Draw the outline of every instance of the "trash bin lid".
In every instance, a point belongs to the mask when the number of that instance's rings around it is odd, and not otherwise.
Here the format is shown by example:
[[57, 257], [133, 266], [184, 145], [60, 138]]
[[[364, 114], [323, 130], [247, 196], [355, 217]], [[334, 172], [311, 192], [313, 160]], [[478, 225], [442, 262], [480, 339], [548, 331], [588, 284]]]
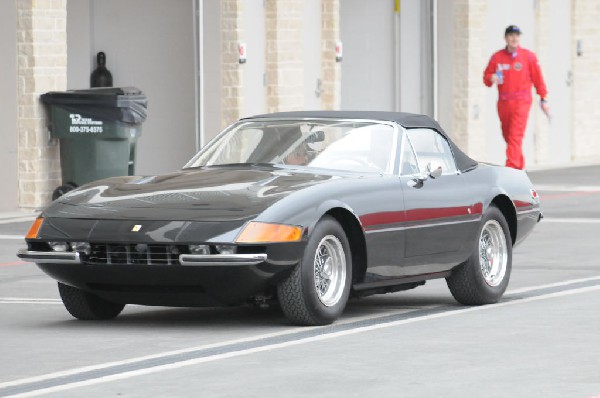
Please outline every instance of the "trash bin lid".
[[142, 91], [134, 87], [113, 87], [107, 88], [94, 88], [75, 90], [59, 91], [49, 92], [41, 95], [41, 99], [43, 103], [51, 105], [56, 105], [74, 112], [83, 112], [91, 116], [107, 120], [118, 121], [131, 124], [138, 124], [144, 121], [147, 116], [147, 96]]
[[134, 87], [112, 87], [108, 88], [104, 87], [102, 88], [94, 88], [73, 90], [61, 91], [55, 91], [46, 93], [41, 96], [43, 102], [50, 104], [75, 105], [95, 105], [104, 106], [127, 107], [131, 101], [140, 102], [146, 102], [146, 97], [142, 91]]

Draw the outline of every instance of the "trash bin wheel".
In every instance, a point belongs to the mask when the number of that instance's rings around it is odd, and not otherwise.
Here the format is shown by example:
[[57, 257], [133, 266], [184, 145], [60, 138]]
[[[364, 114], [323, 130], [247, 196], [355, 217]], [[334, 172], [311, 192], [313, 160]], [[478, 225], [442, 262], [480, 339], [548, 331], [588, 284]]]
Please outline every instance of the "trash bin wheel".
[[75, 184], [71, 183], [67, 183], [56, 188], [53, 193], [52, 196], [52, 200], [56, 200], [57, 199], [61, 196], [77, 187]]

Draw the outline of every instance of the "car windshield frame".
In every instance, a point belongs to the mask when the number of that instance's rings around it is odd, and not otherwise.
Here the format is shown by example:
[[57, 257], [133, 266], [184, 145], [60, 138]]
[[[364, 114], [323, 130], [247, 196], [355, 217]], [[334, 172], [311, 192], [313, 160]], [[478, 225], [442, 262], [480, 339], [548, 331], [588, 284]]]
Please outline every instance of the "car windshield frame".
[[[371, 119], [353, 119], [339, 118], [341, 119], [312, 117], [306, 118], [266, 118], [259, 118], [243, 119], [229, 126], [212, 139], [183, 166], [183, 169], [191, 169], [201, 167], [224, 167], [240, 165], [267, 165], [275, 167], [303, 169], [323, 169], [347, 172], [354, 172], [365, 174], [398, 175], [400, 143], [399, 139], [400, 131], [400, 127], [396, 122]], [[387, 166], [384, 171], [358, 170], [330, 167], [310, 165], [294, 165], [282, 163], [241, 163], [205, 164], [199, 164], [202, 156], [211, 151], [233, 130], [239, 129], [251, 123], [271, 123], [269, 122], [277, 123], [281, 122], [314, 123], [332, 126], [356, 123], [362, 124], [366, 127], [372, 125], [380, 125], [392, 128], [392, 143]], [[286, 154], [285, 152], [281, 156], [282, 159]]]

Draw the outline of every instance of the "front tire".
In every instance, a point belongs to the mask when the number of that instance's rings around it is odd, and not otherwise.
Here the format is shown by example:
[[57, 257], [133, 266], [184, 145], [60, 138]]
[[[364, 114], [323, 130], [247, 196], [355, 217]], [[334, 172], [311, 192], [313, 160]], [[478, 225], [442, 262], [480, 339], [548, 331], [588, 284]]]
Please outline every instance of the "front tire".
[[497, 303], [503, 295], [508, 285], [512, 264], [512, 243], [507, 222], [501, 211], [492, 204], [483, 216], [478, 238], [474, 243], [471, 256], [467, 261], [456, 268], [446, 280], [451, 293], [458, 302], [465, 305], [480, 305]]
[[125, 304], [115, 303], [109, 301], [88, 292], [58, 282], [58, 286], [59, 292], [64, 305], [68, 312], [74, 317], [81, 320], [105, 320], [112, 319], [119, 315], [125, 306]]
[[348, 300], [352, 277], [352, 261], [349, 243], [343, 229], [335, 219], [329, 216], [324, 216], [317, 224], [311, 234], [301, 262], [297, 265], [289, 276], [278, 285], [277, 290], [278, 298], [282, 309], [285, 315], [292, 323], [300, 325], [323, 325], [332, 323], [340, 316], [344, 309]]

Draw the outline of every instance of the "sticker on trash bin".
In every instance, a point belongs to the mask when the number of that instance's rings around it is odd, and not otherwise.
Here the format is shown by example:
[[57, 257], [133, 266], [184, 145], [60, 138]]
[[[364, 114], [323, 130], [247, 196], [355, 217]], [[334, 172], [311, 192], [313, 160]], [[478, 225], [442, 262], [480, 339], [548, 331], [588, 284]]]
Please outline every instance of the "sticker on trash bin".
[[103, 121], [94, 120], [91, 118], [87, 118], [83, 117], [79, 114], [70, 114], [71, 121], [70, 132], [73, 133], [88, 133], [95, 134], [103, 132]]

